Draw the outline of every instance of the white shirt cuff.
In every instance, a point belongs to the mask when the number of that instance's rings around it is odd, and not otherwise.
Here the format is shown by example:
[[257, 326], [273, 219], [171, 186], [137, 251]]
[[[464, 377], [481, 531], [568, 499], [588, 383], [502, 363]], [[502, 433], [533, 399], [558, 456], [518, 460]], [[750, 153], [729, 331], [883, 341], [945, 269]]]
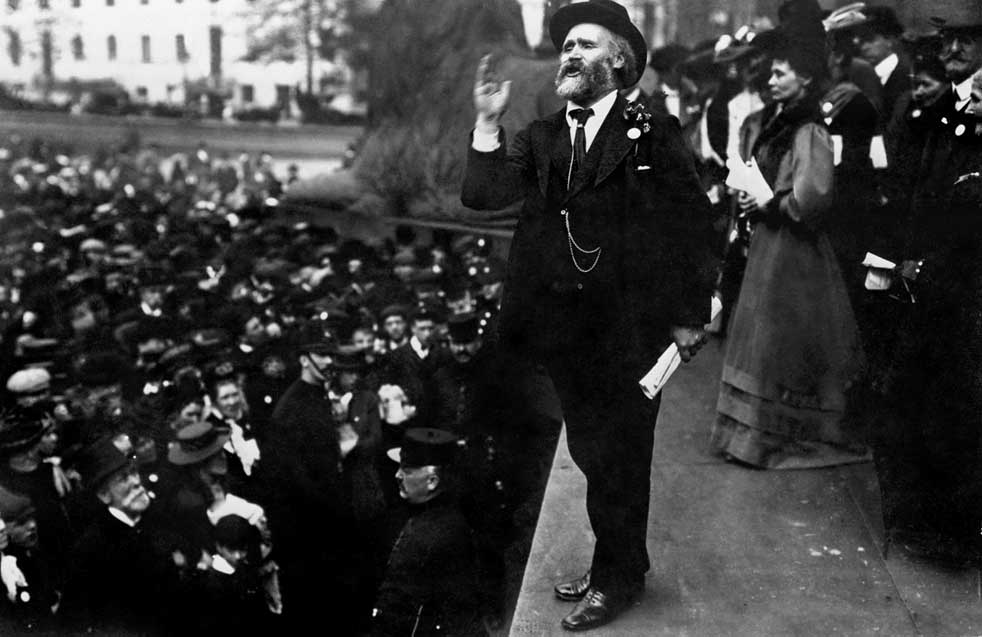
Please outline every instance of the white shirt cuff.
[[498, 130], [494, 134], [490, 134], [474, 129], [473, 133], [472, 148], [477, 151], [482, 152], [491, 152], [496, 150], [500, 147]]

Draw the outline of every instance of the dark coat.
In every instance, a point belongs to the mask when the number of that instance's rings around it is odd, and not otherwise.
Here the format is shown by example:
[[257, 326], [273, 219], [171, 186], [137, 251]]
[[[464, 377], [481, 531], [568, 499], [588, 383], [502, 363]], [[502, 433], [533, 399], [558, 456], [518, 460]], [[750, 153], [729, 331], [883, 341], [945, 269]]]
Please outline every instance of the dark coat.
[[[702, 325], [708, 321], [712, 276], [706, 266], [712, 261], [709, 203], [701, 188], [676, 119], [653, 116], [650, 131], [635, 142], [626, 135], [632, 126], [622, 116], [627, 102], [619, 96], [588, 152], [584, 165], [569, 192], [564, 191], [570, 144], [564, 111], [534, 122], [517, 134], [510, 149], [500, 132], [501, 147], [487, 154], [470, 148], [462, 193], [463, 204], [474, 209], [499, 209], [523, 197], [525, 201], [511, 247], [499, 328], [500, 341], [507, 347], [544, 355], [576, 342], [597, 342], [600, 347], [615, 345], [622, 352], [641, 354], [631, 371], [643, 372], [669, 341], [670, 325]], [[569, 210], [579, 245], [603, 247], [597, 270], [582, 276], [571, 262], [563, 210]]]
[[179, 588], [179, 573], [171, 558], [172, 545], [152, 519], [143, 519], [133, 528], [114, 518], [105, 507], [74, 546], [62, 608], [67, 622], [74, 628], [91, 630], [98, 635], [135, 632], [142, 634], [165, 634], [169, 619], [174, 612]]
[[979, 505], [982, 500], [982, 437], [978, 414], [982, 408], [982, 318], [982, 222], [979, 215], [982, 199], [982, 120], [955, 113], [950, 99], [947, 111], [931, 111], [932, 120], [922, 124], [921, 171], [911, 194], [906, 246], [901, 259], [924, 260], [919, 275], [911, 286], [917, 302], [910, 306], [903, 319], [892, 346], [896, 383], [889, 397], [897, 417], [876, 429], [880, 451], [877, 464], [887, 530], [925, 528], [979, 550]]
[[412, 507], [412, 513], [402, 530], [391, 553], [385, 575], [376, 600], [376, 617], [372, 634], [387, 637], [442, 634], [459, 636], [484, 633], [474, 630], [479, 593], [475, 557], [470, 531], [462, 514], [454, 503], [441, 496], [425, 504]]
[[434, 399], [432, 383], [435, 372], [451, 362], [452, 358], [446, 349], [435, 344], [430, 349], [429, 353], [425, 359], [420, 358], [409, 341], [386, 356], [382, 376], [383, 382], [397, 385], [403, 388], [411, 404], [416, 405], [418, 417], [426, 423], [432, 415], [434, 407]]
[[270, 521], [277, 538], [285, 538], [297, 533], [317, 534], [316, 530], [344, 516], [341, 489], [341, 462], [337, 430], [334, 425], [331, 404], [323, 388], [311, 385], [298, 378], [280, 399], [273, 413], [268, 435], [263, 448], [264, 474], [268, 485]]

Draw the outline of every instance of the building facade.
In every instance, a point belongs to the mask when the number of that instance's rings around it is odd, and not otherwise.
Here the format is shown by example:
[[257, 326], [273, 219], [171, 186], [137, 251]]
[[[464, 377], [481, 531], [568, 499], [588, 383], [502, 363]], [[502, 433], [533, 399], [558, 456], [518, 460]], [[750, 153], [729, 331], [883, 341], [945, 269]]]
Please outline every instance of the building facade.
[[[192, 95], [211, 92], [223, 94], [229, 103], [241, 108], [288, 105], [295, 87], [306, 87], [308, 68], [302, 51], [291, 61], [243, 61], [249, 50], [251, 32], [259, 8], [255, 3], [273, 0], [4, 0], [0, 17], [0, 82], [31, 97], [76, 83], [116, 83], [125, 89], [133, 100], [151, 103], [184, 104]], [[317, 88], [327, 85], [342, 87], [351, 80], [345, 65], [314, 58], [310, 71]]]

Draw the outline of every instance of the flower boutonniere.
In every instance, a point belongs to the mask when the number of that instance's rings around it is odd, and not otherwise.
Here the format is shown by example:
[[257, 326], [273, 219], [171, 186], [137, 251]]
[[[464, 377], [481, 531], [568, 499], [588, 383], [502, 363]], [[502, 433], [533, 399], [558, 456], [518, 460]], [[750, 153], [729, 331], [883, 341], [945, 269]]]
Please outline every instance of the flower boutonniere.
[[649, 133], [651, 129], [650, 121], [652, 116], [646, 109], [644, 104], [639, 101], [630, 104], [624, 109], [623, 118], [632, 126], [627, 130], [627, 135], [630, 139], [635, 140], [639, 139], [641, 135]]

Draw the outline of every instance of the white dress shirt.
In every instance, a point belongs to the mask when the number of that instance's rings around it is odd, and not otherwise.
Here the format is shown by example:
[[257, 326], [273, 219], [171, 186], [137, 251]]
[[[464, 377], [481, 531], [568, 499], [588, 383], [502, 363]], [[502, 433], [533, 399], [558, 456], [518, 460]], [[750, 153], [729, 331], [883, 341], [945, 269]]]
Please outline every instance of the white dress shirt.
[[410, 345], [420, 359], [426, 359], [429, 353], [430, 349], [428, 348], [424, 349], [421, 343], [415, 335], [410, 338]]
[[[588, 150], [616, 100], [618, 92], [613, 90], [591, 106], [593, 114], [587, 121], [584, 127], [586, 146]], [[473, 133], [472, 148], [480, 152], [491, 152], [499, 148], [498, 133], [488, 134], [475, 129]], [[569, 129], [571, 147], [575, 137], [576, 122], [569, 116], [569, 111], [582, 107], [572, 102], [567, 102], [566, 111], [566, 118]], [[413, 348], [420, 352], [415, 343]], [[425, 359], [425, 354], [420, 356]]]
[[899, 58], [897, 54], [893, 53], [874, 66], [874, 69], [882, 85], [886, 84], [899, 63]]
[[973, 80], [973, 76], [969, 76], [968, 78], [960, 83], [952, 84], [955, 95], [956, 103], [956, 110], [960, 112], [966, 108], [971, 100], [971, 92]]

